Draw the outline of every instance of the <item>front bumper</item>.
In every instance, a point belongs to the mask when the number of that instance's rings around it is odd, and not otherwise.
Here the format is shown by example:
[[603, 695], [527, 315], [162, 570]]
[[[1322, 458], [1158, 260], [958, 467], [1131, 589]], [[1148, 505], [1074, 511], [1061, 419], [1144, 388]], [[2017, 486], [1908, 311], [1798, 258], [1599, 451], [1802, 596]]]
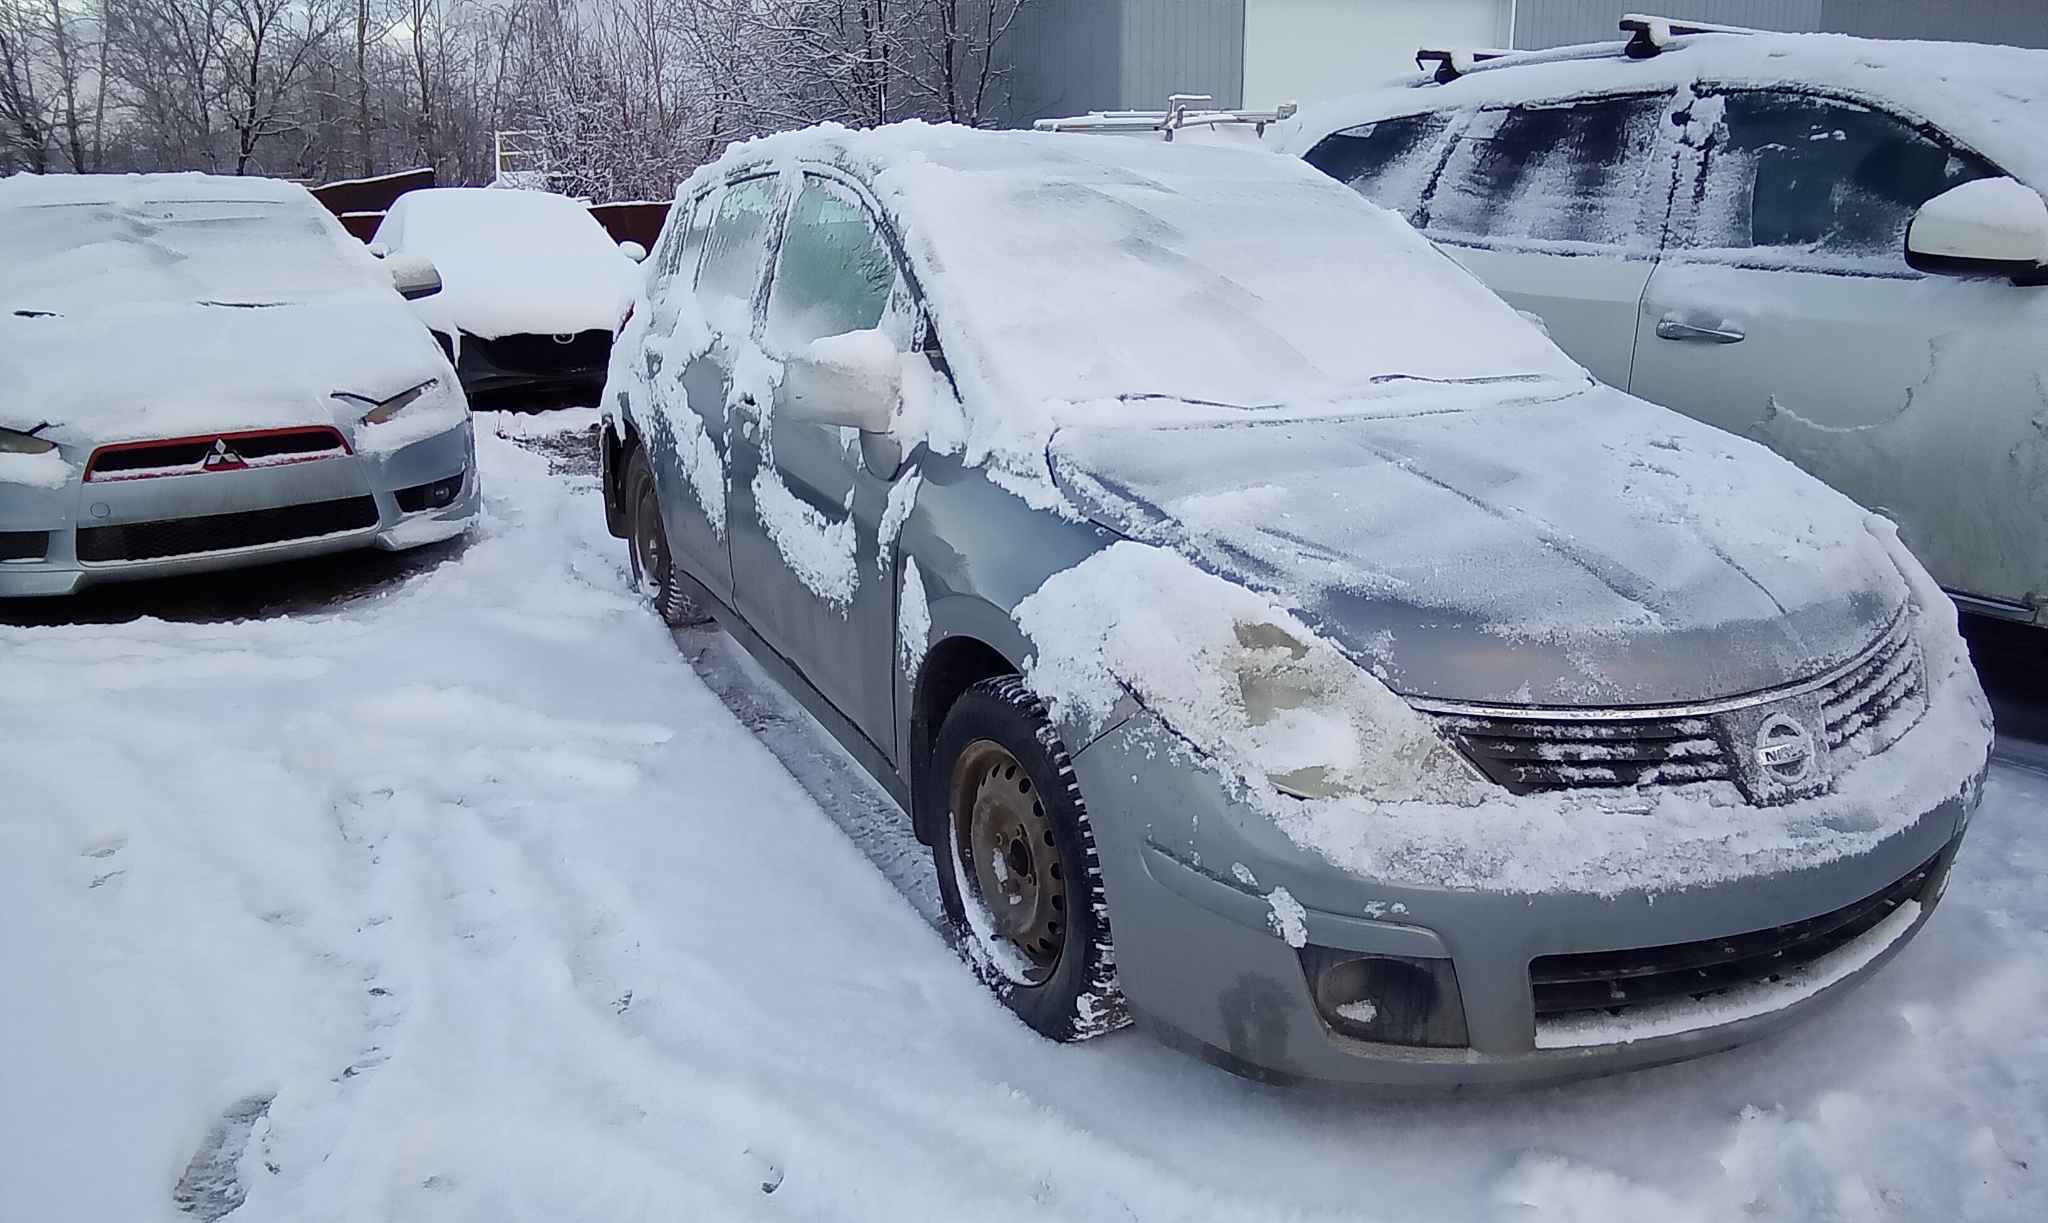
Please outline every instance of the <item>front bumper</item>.
[[[1980, 784], [1967, 784], [1866, 854], [1723, 884], [1660, 892], [1516, 894], [1422, 888], [1354, 876], [1293, 843], [1265, 816], [1228, 796], [1212, 776], [1162, 746], [1174, 738], [1151, 714], [1142, 712], [1084, 749], [1074, 760], [1099, 844], [1116, 945], [1119, 977], [1134, 1015], [1161, 1038], [1236, 1072], [1278, 1081], [1317, 1080], [1427, 1089], [1518, 1085], [1585, 1077], [1681, 1060], [1736, 1046], [1797, 1022], [1876, 970], [1920, 929], [1938, 899]], [[1851, 946], [1814, 990], [1785, 992], [1783, 1003], [1711, 1013], [1697, 1023], [1657, 1023], [1659, 1011], [1633, 1011], [1636, 1028], [1587, 1038], [1538, 1020], [1530, 971], [1537, 958], [1693, 943], [1799, 923], [1884, 893], [1925, 866], [1911, 909]], [[1318, 948], [1450, 965], [1466, 1033], [1460, 1048], [1362, 1041], [1339, 1033], [1316, 1005], [1306, 964]], [[1272, 896], [1281, 887], [1298, 904], [1303, 950], [1283, 939]]]
[[[481, 505], [471, 425], [466, 415], [459, 426], [384, 453], [365, 453], [277, 467], [129, 480], [84, 482], [76, 478], [59, 489], [0, 483], [0, 538], [15, 541], [10, 554], [31, 554], [20, 559], [0, 560], [0, 597], [59, 596], [104, 583], [221, 570], [369, 547], [400, 550], [452, 538], [473, 522]], [[80, 548], [80, 534], [129, 527], [137, 544], [111, 559], [90, 559], [124, 551], [121, 545]], [[459, 488], [447, 495], [448, 482], [459, 479]]]

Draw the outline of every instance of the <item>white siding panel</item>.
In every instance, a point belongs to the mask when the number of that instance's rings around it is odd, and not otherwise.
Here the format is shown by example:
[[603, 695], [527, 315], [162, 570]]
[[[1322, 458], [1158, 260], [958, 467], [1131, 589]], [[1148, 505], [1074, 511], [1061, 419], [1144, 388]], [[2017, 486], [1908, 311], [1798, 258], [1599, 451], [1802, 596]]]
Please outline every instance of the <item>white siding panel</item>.
[[1489, 47], [1503, 45], [1508, 37], [1509, 0], [1245, 0], [1244, 100], [1247, 106], [1264, 107], [1291, 100], [1304, 104], [1357, 93], [1400, 73], [1414, 73], [1413, 53], [1422, 46]]

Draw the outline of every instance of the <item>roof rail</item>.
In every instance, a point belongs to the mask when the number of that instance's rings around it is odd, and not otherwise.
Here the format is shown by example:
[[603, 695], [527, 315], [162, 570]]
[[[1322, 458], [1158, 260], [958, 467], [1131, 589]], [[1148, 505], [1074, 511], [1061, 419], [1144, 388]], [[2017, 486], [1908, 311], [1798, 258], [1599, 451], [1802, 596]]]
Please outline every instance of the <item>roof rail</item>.
[[1675, 37], [1699, 34], [1729, 34], [1750, 35], [1770, 32], [1753, 28], [1690, 21], [1649, 14], [1627, 13], [1619, 20], [1619, 29], [1631, 35], [1624, 52], [1631, 58], [1640, 59], [1654, 57], [1668, 48]]
[[1212, 95], [1174, 94], [1169, 97], [1167, 109], [1159, 111], [1099, 111], [1072, 117], [1037, 119], [1033, 125], [1035, 130], [1051, 132], [1111, 132], [1160, 131], [1170, 143], [1176, 131], [1191, 128], [1213, 128], [1231, 125], [1250, 125], [1262, 137], [1266, 125], [1293, 117], [1299, 107], [1293, 102], [1282, 103], [1271, 110], [1240, 110], [1204, 108], [1201, 104], [1214, 102]]
[[1433, 74], [1436, 83], [1443, 84], [1472, 71], [1477, 64], [1519, 54], [1513, 51], [1498, 49], [1468, 49], [1458, 48], [1436, 49], [1424, 48], [1418, 50], [1414, 57], [1418, 70], [1428, 73], [1432, 71], [1429, 65], [1436, 64]]

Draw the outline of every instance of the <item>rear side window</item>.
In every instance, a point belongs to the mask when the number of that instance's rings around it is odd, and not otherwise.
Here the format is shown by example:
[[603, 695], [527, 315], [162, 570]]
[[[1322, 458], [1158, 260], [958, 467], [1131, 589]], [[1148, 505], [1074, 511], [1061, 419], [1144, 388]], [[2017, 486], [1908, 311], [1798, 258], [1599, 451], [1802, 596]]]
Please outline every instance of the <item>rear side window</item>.
[[1441, 158], [1441, 140], [1451, 121], [1447, 113], [1428, 113], [1383, 120], [1334, 133], [1317, 144], [1305, 158], [1310, 164], [1377, 203], [1414, 220], [1429, 181]]
[[708, 209], [711, 219], [695, 287], [707, 321], [715, 328], [736, 335], [751, 332], [752, 305], [765, 259], [777, 202], [776, 180], [768, 176], [736, 183], [714, 199]]
[[1904, 269], [1904, 237], [1911, 218], [1922, 204], [1958, 184], [1998, 173], [1982, 159], [1951, 147], [1890, 115], [1845, 101], [1776, 91], [1739, 91], [1723, 95], [1722, 123], [1712, 140], [1689, 245], [1706, 249], [1771, 249], [1790, 257], [1806, 255], [1855, 260], [1891, 260]]
[[1427, 205], [1424, 220], [1432, 235], [1541, 240], [1654, 249], [1660, 242], [1670, 174], [1659, 154], [1661, 129], [1670, 108], [1667, 95], [1595, 99], [1572, 104], [1484, 111], [1474, 115], [1456, 141]]
[[849, 191], [826, 179], [808, 174], [790, 213], [768, 306], [767, 337], [782, 351], [796, 351], [815, 339], [878, 327], [886, 314], [898, 277], [891, 249], [865, 205]]
[[702, 199], [681, 201], [677, 203], [662, 246], [654, 257], [658, 283], [664, 285], [680, 273], [693, 274], [712, 212]]

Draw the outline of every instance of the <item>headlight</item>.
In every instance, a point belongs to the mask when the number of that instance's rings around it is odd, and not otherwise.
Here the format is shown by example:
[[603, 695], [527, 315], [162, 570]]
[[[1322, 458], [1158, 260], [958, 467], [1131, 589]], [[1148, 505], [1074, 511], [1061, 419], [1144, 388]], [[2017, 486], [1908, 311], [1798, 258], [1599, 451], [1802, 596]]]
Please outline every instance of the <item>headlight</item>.
[[[0, 453], [27, 454], [43, 454], [51, 452], [57, 448], [55, 443], [29, 432], [0, 427]], [[39, 429], [48, 426], [38, 426]]]
[[388, 421], [424, 396], [438, 387], [438, 378], [430, 378], [383, 400], [374, 400], [369, 397], [348, 392], [335, 392], [333, 398], [369, 406], [370, 410], [360, 419], [364, 424], [380, 424]]

